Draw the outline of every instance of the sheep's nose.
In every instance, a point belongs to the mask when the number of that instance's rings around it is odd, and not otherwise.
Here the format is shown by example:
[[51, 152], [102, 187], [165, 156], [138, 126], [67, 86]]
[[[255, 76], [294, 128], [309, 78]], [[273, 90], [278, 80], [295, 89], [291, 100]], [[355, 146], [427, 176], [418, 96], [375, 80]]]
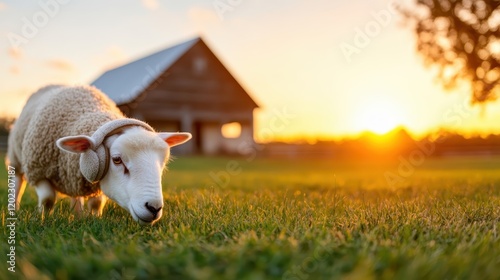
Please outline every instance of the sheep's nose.
[[147, 203], [146, 201], [145, 206], [153, 215], [155, 219], [156, 218], [159, 211], [161, 211], [162, 207], [163, 206], [160, 206], [156, 208], [153, 206], [148, 204], [148, 201]]

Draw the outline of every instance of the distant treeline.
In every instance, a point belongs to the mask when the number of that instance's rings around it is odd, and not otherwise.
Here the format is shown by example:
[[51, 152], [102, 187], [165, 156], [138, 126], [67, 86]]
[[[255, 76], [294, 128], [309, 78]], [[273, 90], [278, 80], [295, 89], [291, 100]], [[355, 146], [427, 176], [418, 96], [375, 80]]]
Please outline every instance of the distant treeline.
[[[339, 141], [320, 141], [315, 144], [296, 144], [278, 142], [274, 142], [266, 144], [261, 144], [260, 155], [271, 157], [300, 158], [348, 158], [358, 160], [396, 160], [400, 157], [408, 157], [413, 155], [422, 154], [427, 157], [452, 156], [493, 156], [500, 155], [500, 135], [489, 135], [486, 137], [474, 136], [469, 138], [459, 134], [448, 132], [442, 132], [437, 135], [430, 135], [420, 140], [415, 140], [403, 129], [396, 129], [385, 135], [379, 135], [371, 133], [364, 133], [360, 137], [353, 139], [346, 139]], [[8, 132], [14, 122], [14, 118], [0, 118], [0, 150], [6, 150]]]
[[0, 117], [0, 152], [5, 152], [7, 149], [7, 143], [8, 135], [14, 121], [14, 118], [10, 118]]
[[345, 139], [341, 141], [322, 141], [313, 145], [309, 144], [294, 144], [277, 142], [265, 144], [262, 153], [267, 156], [276, 157], [301, 158], [301, 157], [318, 158], [347, 158], [363, 160], [396, 160], [400, 157], [419, 156], [423, 155], [427, 157], [452, 156], [489, 156], [500, 155], [500, 135], [490, 135], [486, 137], [475, 136], [471, 137], [465, 137], [456, 133], [442, 132], [437, 135], [430, 135], [420, 140], [415, 140], [403, 129], [398, 129], [382, 136], [371, 133], [366, 133], [355, 139]]
[[4, 117], [0, 118], [0, 136], [8, 136], [10, 129], [14, 121], [14, 118], [9, 118]]

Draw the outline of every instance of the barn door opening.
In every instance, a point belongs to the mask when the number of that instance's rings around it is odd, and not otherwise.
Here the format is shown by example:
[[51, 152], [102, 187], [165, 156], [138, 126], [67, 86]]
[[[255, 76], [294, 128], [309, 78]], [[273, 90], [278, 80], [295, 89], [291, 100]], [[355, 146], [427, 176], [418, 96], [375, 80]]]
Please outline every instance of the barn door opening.
[[193, 137], [195, 142], [195, 149], [194, 153], [198, 154], [202, 154], [203, 152], [203, 142], [202, 123], [198, 121], [194, 123], [194, 133]]

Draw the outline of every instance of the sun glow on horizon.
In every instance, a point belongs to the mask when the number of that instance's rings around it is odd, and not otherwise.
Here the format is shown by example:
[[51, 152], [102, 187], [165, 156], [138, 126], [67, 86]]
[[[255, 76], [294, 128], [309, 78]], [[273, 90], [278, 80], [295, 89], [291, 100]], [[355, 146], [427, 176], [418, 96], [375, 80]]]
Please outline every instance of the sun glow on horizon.
[[377, 134], [382, 135], [388, 132], [401, 125], [402, 116], [401, 109], [397, 105], [387, 100], [377, 99], [369, 102], [362, 103], [358, 108], [358, 117], [356, 121], [357, 125], [360, 130], [369, 131], [373, 132]]

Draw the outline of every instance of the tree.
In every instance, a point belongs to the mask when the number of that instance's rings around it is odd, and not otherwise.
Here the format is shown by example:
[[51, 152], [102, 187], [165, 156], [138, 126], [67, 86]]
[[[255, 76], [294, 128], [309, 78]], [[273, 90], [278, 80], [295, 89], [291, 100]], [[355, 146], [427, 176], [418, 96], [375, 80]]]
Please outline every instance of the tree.
[[500, 0], [415, 0], [413, 7], [401, 8], [402, 12], [417, 36], [417, 50], [424, 58], [425, 66], [436, 65], [439, 70], [437, 77], [443, 84], [446, 89], [453, 89], [460, 85], [466, 84], [470, 86], [472, 93], [472, 102], [479, 103], [494, 100], [500, 96], [500, 7]]
[[14, 119], [12, 118], [4, 117], [0, 117], [0, 137], [4, 136], [8, 136], [9, 133], [12, 125], [14, 123]]

